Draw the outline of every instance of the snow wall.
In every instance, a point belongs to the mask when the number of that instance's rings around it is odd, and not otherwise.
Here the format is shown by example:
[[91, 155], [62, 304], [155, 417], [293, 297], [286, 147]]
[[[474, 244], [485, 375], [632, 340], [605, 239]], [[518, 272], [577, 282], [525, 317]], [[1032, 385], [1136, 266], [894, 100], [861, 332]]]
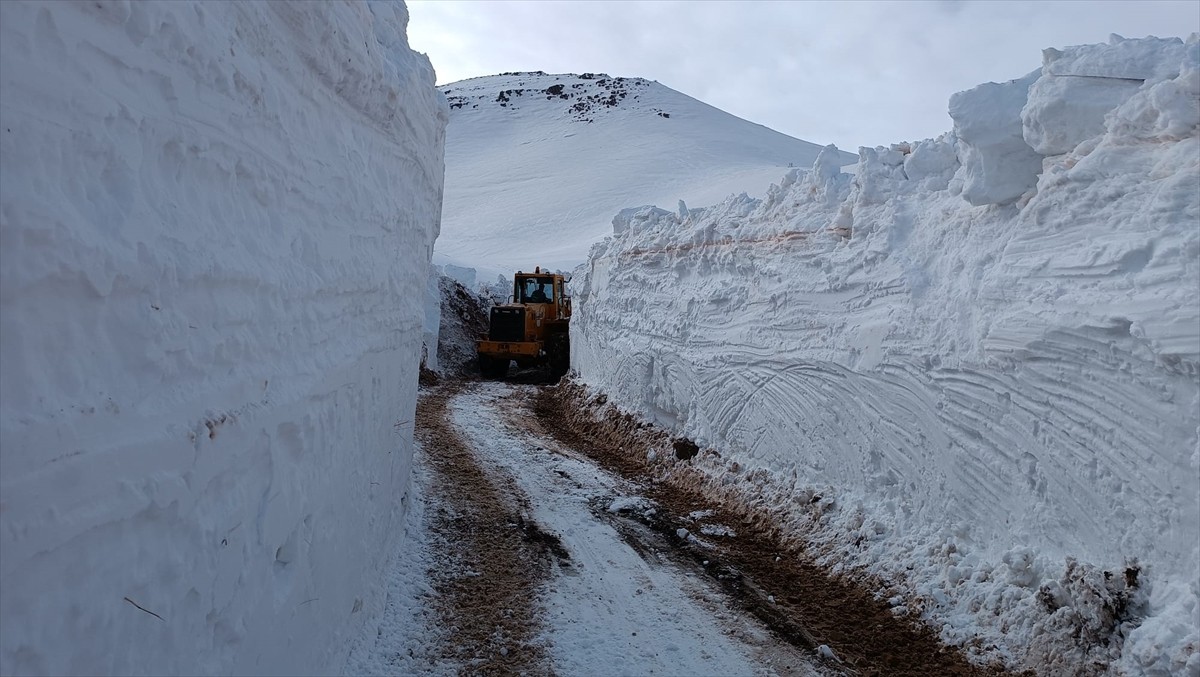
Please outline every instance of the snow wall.
[[[897, 614], [922, 612], [949, 640], [989, 656], [1056, 674], [1112, 670], [1148, 674], [1200, 674], [1200, 547], [1200, 455], [1196, 433], [1200, 424], [1200, 59], [1197, 41], [1113, 38], [1109, 44], [1046, 51], [1043, 69], [1011, 83], [983, 85], [950, 100], [956, 130], [937, 139], [862, 150], [855, 177], [841, 173], [831, 151], [810, 172], [791, 172], [760, 201], [739, 196], [707, 209], [634, 208], [617, 214], [613, 236], [595, 247], [576, 279], [578, 311], [572, 330], [574, 367], [583, 380], [621, 405], [722, 452], [708, 469], [719, 483], [741, 483], [756, 503], [789, 515], [825, 560], [842, 570], [908, 581], [909, 596], [894, 600]], [[1113, 625], [1125, 642], [1104, 647]]]
[[407, 11], [402, 4], [143, 2], [0, 3], [0, 296], [3, 314], [0, 443], [0, 674], [309, 674], [340, 671], [351, 637], [383, 606], [382, 574], [405, 503], [427, 271], [440, 216], [446, 107], [427, 59], [406, 46]]

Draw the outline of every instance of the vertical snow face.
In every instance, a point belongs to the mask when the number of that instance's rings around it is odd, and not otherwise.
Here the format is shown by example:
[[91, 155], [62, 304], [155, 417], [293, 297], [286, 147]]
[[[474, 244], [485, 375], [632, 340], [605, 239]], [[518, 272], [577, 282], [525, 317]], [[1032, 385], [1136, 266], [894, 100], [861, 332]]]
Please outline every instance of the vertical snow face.
[[[862, 151], [855, 176], [791, 172], [760, 201], [743, 197], [677, 214], [652, 207], [623, 211], [614, 221], [614, 236], [594, 247], [579, 282], [572, 354], [581, 377], [615, 401], [722, 452], [723, 460], [708, 462], [715, 481], [743, 486], [757, 504], [781, 511], [832, 565], [908, 581], [907, 610], [919, 609], [942, 629], [944, 638], [986, 654], [990, 643], [1010, 662], [1055, 674], [1088, 665], [1136, 674], [1180, 674], [1200, 666], [1200, 453], [1200, 97], [1197, 37], [1164, 50], [1157, 40], [1120, 42], [1124, 54], [1161, 56], [1146, 82], [1106, 112], [1101, 132], [1060, 155], [1043, 157], [1022, 141], [1021, 110], [1068, 111], [1067, 104], [1043, 99], [1057, 89], [1022, 80], [1006, 106], [968, 106], [989, 119], [956, 118], [957, 136]], [[979, 195], [1025, 197], [1014, 205], [974, 207], [964, 199], [964, 134], [983, 152], [1038, 157], [1035, 183], [1020, 189], [1003, 168], [974, 175]], [[1095, 116], [1086, 109], [1077, 123], [1090, 126]], [[1116, 625], [1123, 642], [1105, 643]]]
[[309, 674], [339, 669], [348, 638], [381, 606], [379, 575], [404, 506], [427, 270], [440, 212], [446, 108], [427, 60], [406, 47], [406, 9], [388, 3], [0, 2], [0, 292], [3, 372], [0, 417], [0, 674]]

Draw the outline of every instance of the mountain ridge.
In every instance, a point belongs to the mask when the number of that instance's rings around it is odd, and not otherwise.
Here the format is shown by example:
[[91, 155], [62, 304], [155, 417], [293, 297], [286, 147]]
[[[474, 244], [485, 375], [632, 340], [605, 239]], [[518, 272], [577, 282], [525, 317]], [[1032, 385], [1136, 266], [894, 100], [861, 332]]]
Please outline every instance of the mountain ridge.
[[[825, 146], [795, 138], [740, 118], [650, 80], [599, 73], [552, 74], [541, 71], [518, 71], [467, 79], [439, 86], [451, 109], [447, 141], [446, 195], [435, 263], [479, 270], [481, 280], [535, 265], [569, 269], [585, 260], [589, 247], [611, 233], [612, 217], [623, 209], [650, 204], [673, 204], [680, 200], [700, 207], [743, 192], [761, 195], [793, 167], [808, 168]], [[514, 239], [528, 242], [520, 260], [496, 254], [512, 247]], [[854, 154], [841, 153], [846, 165], [857, 160]]]

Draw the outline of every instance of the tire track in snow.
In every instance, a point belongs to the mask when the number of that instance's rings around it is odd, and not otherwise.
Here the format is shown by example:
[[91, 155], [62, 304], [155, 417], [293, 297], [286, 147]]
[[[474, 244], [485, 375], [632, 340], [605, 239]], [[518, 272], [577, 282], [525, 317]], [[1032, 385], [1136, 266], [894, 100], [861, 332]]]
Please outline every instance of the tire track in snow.
[[441, 657], [459, 663], [461, 675], [523, 674], [528, 675], [550, 675], [543, 644], [537, 637], [544, 618], [535, 593], [549, 572], [549, 555], [555, 548], [554, 540], [527, 519], [527, 500], [512, 484], [482, 468], [472, 450], [447, 418], [446, 405], [462, 390], [462, 384], [449, 384], [422, 396], [417, 407], [415, 436], [422, 445], [433, 475], [433, 490], [439, 501], [430, 518], [430, 528], [440, 542], [438, 566], [429, 572], [436, 594], [434, 603], [446, 634]]

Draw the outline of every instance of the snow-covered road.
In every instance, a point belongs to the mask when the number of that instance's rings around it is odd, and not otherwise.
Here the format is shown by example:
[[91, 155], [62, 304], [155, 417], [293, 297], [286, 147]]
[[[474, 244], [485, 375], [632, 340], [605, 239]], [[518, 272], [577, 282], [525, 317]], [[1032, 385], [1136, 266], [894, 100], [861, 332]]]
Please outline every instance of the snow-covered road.
[[[539, 434], [525, 404], [535, 387], [499, 383], [478, 383], [450, 389], [443, 415], [458, 441], [441, 431], [421, 444], [414, 466], [413, 495], [421, 504], [410, 513], [403, 545], [394, 560], [384, 618], [369, 627], [352, 652], [345, 674], [465, 674], [501, 672], [572, 675], [821, 675], [835, 672], [820, 665], [820, 660], [776, 637], [765, 625], [738, 607], [697, 564], [673, 554], [654, 532], [616, 514], [616, 507], [645, 504], [635, 485], [600, 468], [584, 456]], [[461, 622], [463, 614], [491, 614], [488, 602], [455, 597], [454, 580], [485, 585], [504, 568], [524, 568], [537, 593], [522, 600], [527, 610], [499, 609], [498, 629], [513, 615], [526, 616], [534, 627], [524, 628], [525, 638], [508, 629], [482, 636]], [[526, 554], [485, 543], [484, 566], [469, 565], [455, 548], [477, 547], [461, 534], [449, 533], [457, 517], [472, 513], [471, 503], [493, 489], [506, 495], [496, 521], [528, 546]], [[448, 465], [440, 454], [461, 443], [474, 454], [476, 469]], [[472, 474], [477, 468], [488, 477], [491, 487], [468, 491], [443, 474]], [[533, 566], [526, 557], [541, 552], [541, 561]], [[499, 587], [513, 588], [513, 581], [491, 581]], [[480, 525], [461, 525], [456, 527], [464, 533]], [[428, 393], [425, 400], [444, 394]]]
[[773, 637], [759, 622], [729, 607], [725, 597], [706, 576], [699, 575], [663, 550], [635, 549], [602, 514], [616, 515], [615, 509], [637, 495], [638, 488], [598, 467], [591, 461], [556, 442], [531, 434], [519, 412], [530, 387], [490, 383], [471, 388], [453, 401], [450, 410], [453, 422], [496, 475], [511, 478], [517, 490], [529, 497], [531, 516], [543, 531], [557, 535], [569, 559], [561, 558], [543, 594], [546, 636], [555, 673], [574, 675], [699, 675], [820, 674], [799, 651]]
[[394, 557], [384, 618], [369, 625], [350, 655], [345, 674], [749, 675], [928, 674], [967, 675], [996, 673], [967, 664], [961, 655], [938, 644], [930, 631], [896, 616], [876, 591], [836, 578], [780, 538], [778, 526], [686, 485], [691, 461], [679, 458], [672, 439], [629, 418], [630, 431], [606, 430], [588, 404], [571, 395], [579, 385], [554, 387], [469, 381], [448, 383], [425, 391], [417, 410], [413, 505], [400, 551]]

